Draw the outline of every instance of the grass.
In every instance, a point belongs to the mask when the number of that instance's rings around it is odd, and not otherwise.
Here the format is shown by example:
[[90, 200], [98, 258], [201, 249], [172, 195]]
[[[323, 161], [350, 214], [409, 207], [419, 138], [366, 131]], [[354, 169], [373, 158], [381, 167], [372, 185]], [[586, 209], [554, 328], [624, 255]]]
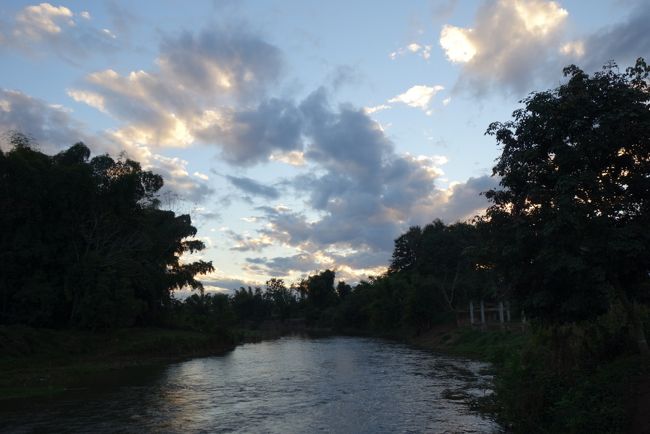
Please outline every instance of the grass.
[[67, 330], [36, 329], [20, 326], [2, 326], [0, 330], [0, 400], [5, 399], [55, 395], [69, 389], [91, 383], [101, 376], [109, 376], [122, 368], [155, 364], [184, 358], [224, 353], [233, 347], [233, 339], [225, 333], [215, 333], [211, 334], [194, 331], [147, 328], [136, 328], [98, 332]]

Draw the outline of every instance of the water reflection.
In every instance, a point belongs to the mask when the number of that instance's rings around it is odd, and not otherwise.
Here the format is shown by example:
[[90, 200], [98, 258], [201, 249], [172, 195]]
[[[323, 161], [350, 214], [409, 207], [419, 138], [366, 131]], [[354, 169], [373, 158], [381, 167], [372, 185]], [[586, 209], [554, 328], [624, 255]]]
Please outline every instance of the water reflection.
[[493, 422], [468, 411], [464, 398], [469, 394], [489, 393], [489, 378], [481, 372], [486, 367], [480, 363], [439, 356], [395, 343], [371, 339], [339, 337], [318, 339], [289, 337], [278, 340], [240, 346], [226, 356], [196, 359], [149, 371], [116, 387], [92, 391], [83, 396], [70, 396], [29, 409], [0, 411], [0, 429], [11, 432], [159, 432], [163, 433], [198, 432], [338, 432], [351, 433], [412, 432], [494, 432], [498, 427]]

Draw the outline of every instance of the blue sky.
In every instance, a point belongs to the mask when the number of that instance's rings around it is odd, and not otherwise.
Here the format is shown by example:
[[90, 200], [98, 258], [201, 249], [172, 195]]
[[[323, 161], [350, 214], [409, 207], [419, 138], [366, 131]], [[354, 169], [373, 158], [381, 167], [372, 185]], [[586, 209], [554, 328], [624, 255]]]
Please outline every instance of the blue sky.
[[490, 122], [507, 120], [522, 98], [531, 91], [552, 88], [562, 81], [561, 67], [574, 63], [592, 72], [611, 59], [626, 67], [637, 57], [650, 58], [649, 0], [553, 1], [538, 0], [340, 1], [223, 1], [130, 1], [33, 3], [18, 1], [0, 3], [0, 130], [18, 129], [34, 138], [44, 151], [54, 153], [82, 139], [96, 154], [123, 152], [165, 178], [164, 202], [177, 212], [190, 213], [207, 247], [199, 256], [213, 262], [217, 271], [202, 279], [209, 289], [231, 289], [243, 284], [259, 284], [274, 276], [292, 281], [325, 267], [337, 270], [338, 277], [352, 282], [384, 271], [390, 257], [393, 239], [411, 225], [425, 224], [438, 217], [447, 222], [469, 219], [487, 206], [479, 193], [497, 185], [490, 170], [499, 153], [492, 138], [483, 134]]

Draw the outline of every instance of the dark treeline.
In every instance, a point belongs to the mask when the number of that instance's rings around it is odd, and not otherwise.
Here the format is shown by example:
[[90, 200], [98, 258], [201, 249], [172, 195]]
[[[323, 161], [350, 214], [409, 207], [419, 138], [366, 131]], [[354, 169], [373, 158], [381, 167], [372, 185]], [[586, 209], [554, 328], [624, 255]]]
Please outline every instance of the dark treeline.
[[13, 133], [10, 138], [12, 149], [5, 153], [0, 152], [0, 323], [62, 328], [71, 327], [91, 329], [155, 324], [162, 320], [162, 315], [171, 302], [171, 290], [189, 287], [200, 289], [202, 284], [194, 279], [195, 274], [212, 270], [211, 263], [201, 261], [183, 264], [178, 261], [182, 253], [200, 250], [205, 246], [199, 241], [190, 239], [196, 232], [188, 215], [176, 216], [173, 212], [160, 209], [156, 194], [163, 185], [162, 177], [141, 169], [137, 162], [127, 159], [115, 160], [105, 154], [90, 159], [90, 150], [81, 142], [52, 157], [37, 151], [25, 136]]

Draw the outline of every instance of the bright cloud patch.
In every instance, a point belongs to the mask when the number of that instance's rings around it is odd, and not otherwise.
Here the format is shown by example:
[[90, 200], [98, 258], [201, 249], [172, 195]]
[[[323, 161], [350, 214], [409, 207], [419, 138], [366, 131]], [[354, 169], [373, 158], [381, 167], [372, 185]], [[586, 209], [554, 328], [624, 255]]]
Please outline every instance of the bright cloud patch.
[[529, 33], [543, 36], [552, 31], [561, 23], [565, 20], [568, 15], [567, 11], [559, 6], [559, 4], [553, 1], [549, 2], [541, 1], [515, 0], [513, 3], [515, 9], [524, 24], [526, 29]]
[[103, 96], [97, 93], [77, 90], [68, 90], [68, 95], [76, 101], [79, 102], [84, 103], [103, 112], [106, 112], [105, 104]]
[[405, 92], [389, 100], [390, 103], [402, 103], [412, 107], [427, 110], [432, 99], [437, 93], [444, 89], [440, 84], [432, 87], [423, 85], [417, 85], [412, 87]]
[[47, 35], [56, 34], [61, 32], [61, 26], [74, 26], [74, 21], [71, 19], [73, 15], [70, 9], [63, 6], [56, 7], [48, 3], [41, 3], [40, 5], [28, 6], [16, 16], [16, 22], [18, 25], [14, 32], [18, 36], [23, 36], [35, 39], [39, 39]]
[[0, 29], [0, 44], [10, 49], [29, 53], [48, 54], [52, 52], [67, 60], [74, 61], [93, 55], [115, 51], [118, 47], [116, 43], [117, 36], [107, 29], [94, 28], [90, 22], [90, 13], [83, 11], [76, 15], [71, 9], [64, 6], [54, 6], [48, 3], [42, 3], [38, 5], [27, 6], [16, 14], [5, 29]]
[[[125, 123], [113, 133], [122, 141], [146, 146], [185, 147], [197, 141], [221, 146], [223, 158], [233, 164], [248, 165], [267, 160], [271, 153], [300, 151], [298, 110], [291, 102], [277, 99], [265, 99], [267, 86], [277, 81], [282, 67], [282, 59], [278, 49], [255, 36], [245, 33], [227, 33], [212, 29], [195, 36], [185, 32], [179, 37], [164, 40], [158, 60], [158, 69], [153, 71], [133, 71], [124, 75], [109, 69], [87, 75], [82, 85], [68, 92], [71, 97], [108, 113]], [[256, 105], [249, 102], [262, 100]]]
[[407, 54], [415, 54], [421, 57], [426, 60], [430, 58], [432, 49], [431, 45], [421, 45], [414, 42], [409, 44], [405, 47], [400, 48], [397, 50], [389, 54], [390, 59], [394, 60], [398, 58]]
[[445, 25], [442, 29], [439, 42], [449, 60], [456, 63], [464, 63], [470, 61], [476, 54], [477, 50], [470, 38], [471, 37], [472, 29], [465, 29], [449, 25]]
[[[559, 62], [557, 54], [562, 44], [561, 40], [563, 27], [569, 13], [554, 1], [538, 0], [500, 0], [484, 3], [477, 12], [473, 26], [465, 28], [448, 25], [442, 27], [439, 41], [449, 61], [463, 65], [457, 88], [468, 89], [481, 93], [491, 88], [496, 87], [520, 93], [527, 91], [533, 86], [539, 77], [548, 74], [551, 70], [555, 75], [558, 69], [551, 67]], [[567, 46], [566, 49], [577, 50], [578, 46]]]
[[585, 52], [585, 47], [583, 41], [576, 41], [570, 42], [565, 44], [560, 47], [560, 51], [563, 55], [567, 56], [571, 56], [579, 58], [584, 56]]
[[292, 151], [288, 152], [276, 152], [270, 155], [269, 159], [272, 161], [277, 161], [282, 162], [289, 165], [297, 167], [305, 165], [304, 153], [300, 151]]

